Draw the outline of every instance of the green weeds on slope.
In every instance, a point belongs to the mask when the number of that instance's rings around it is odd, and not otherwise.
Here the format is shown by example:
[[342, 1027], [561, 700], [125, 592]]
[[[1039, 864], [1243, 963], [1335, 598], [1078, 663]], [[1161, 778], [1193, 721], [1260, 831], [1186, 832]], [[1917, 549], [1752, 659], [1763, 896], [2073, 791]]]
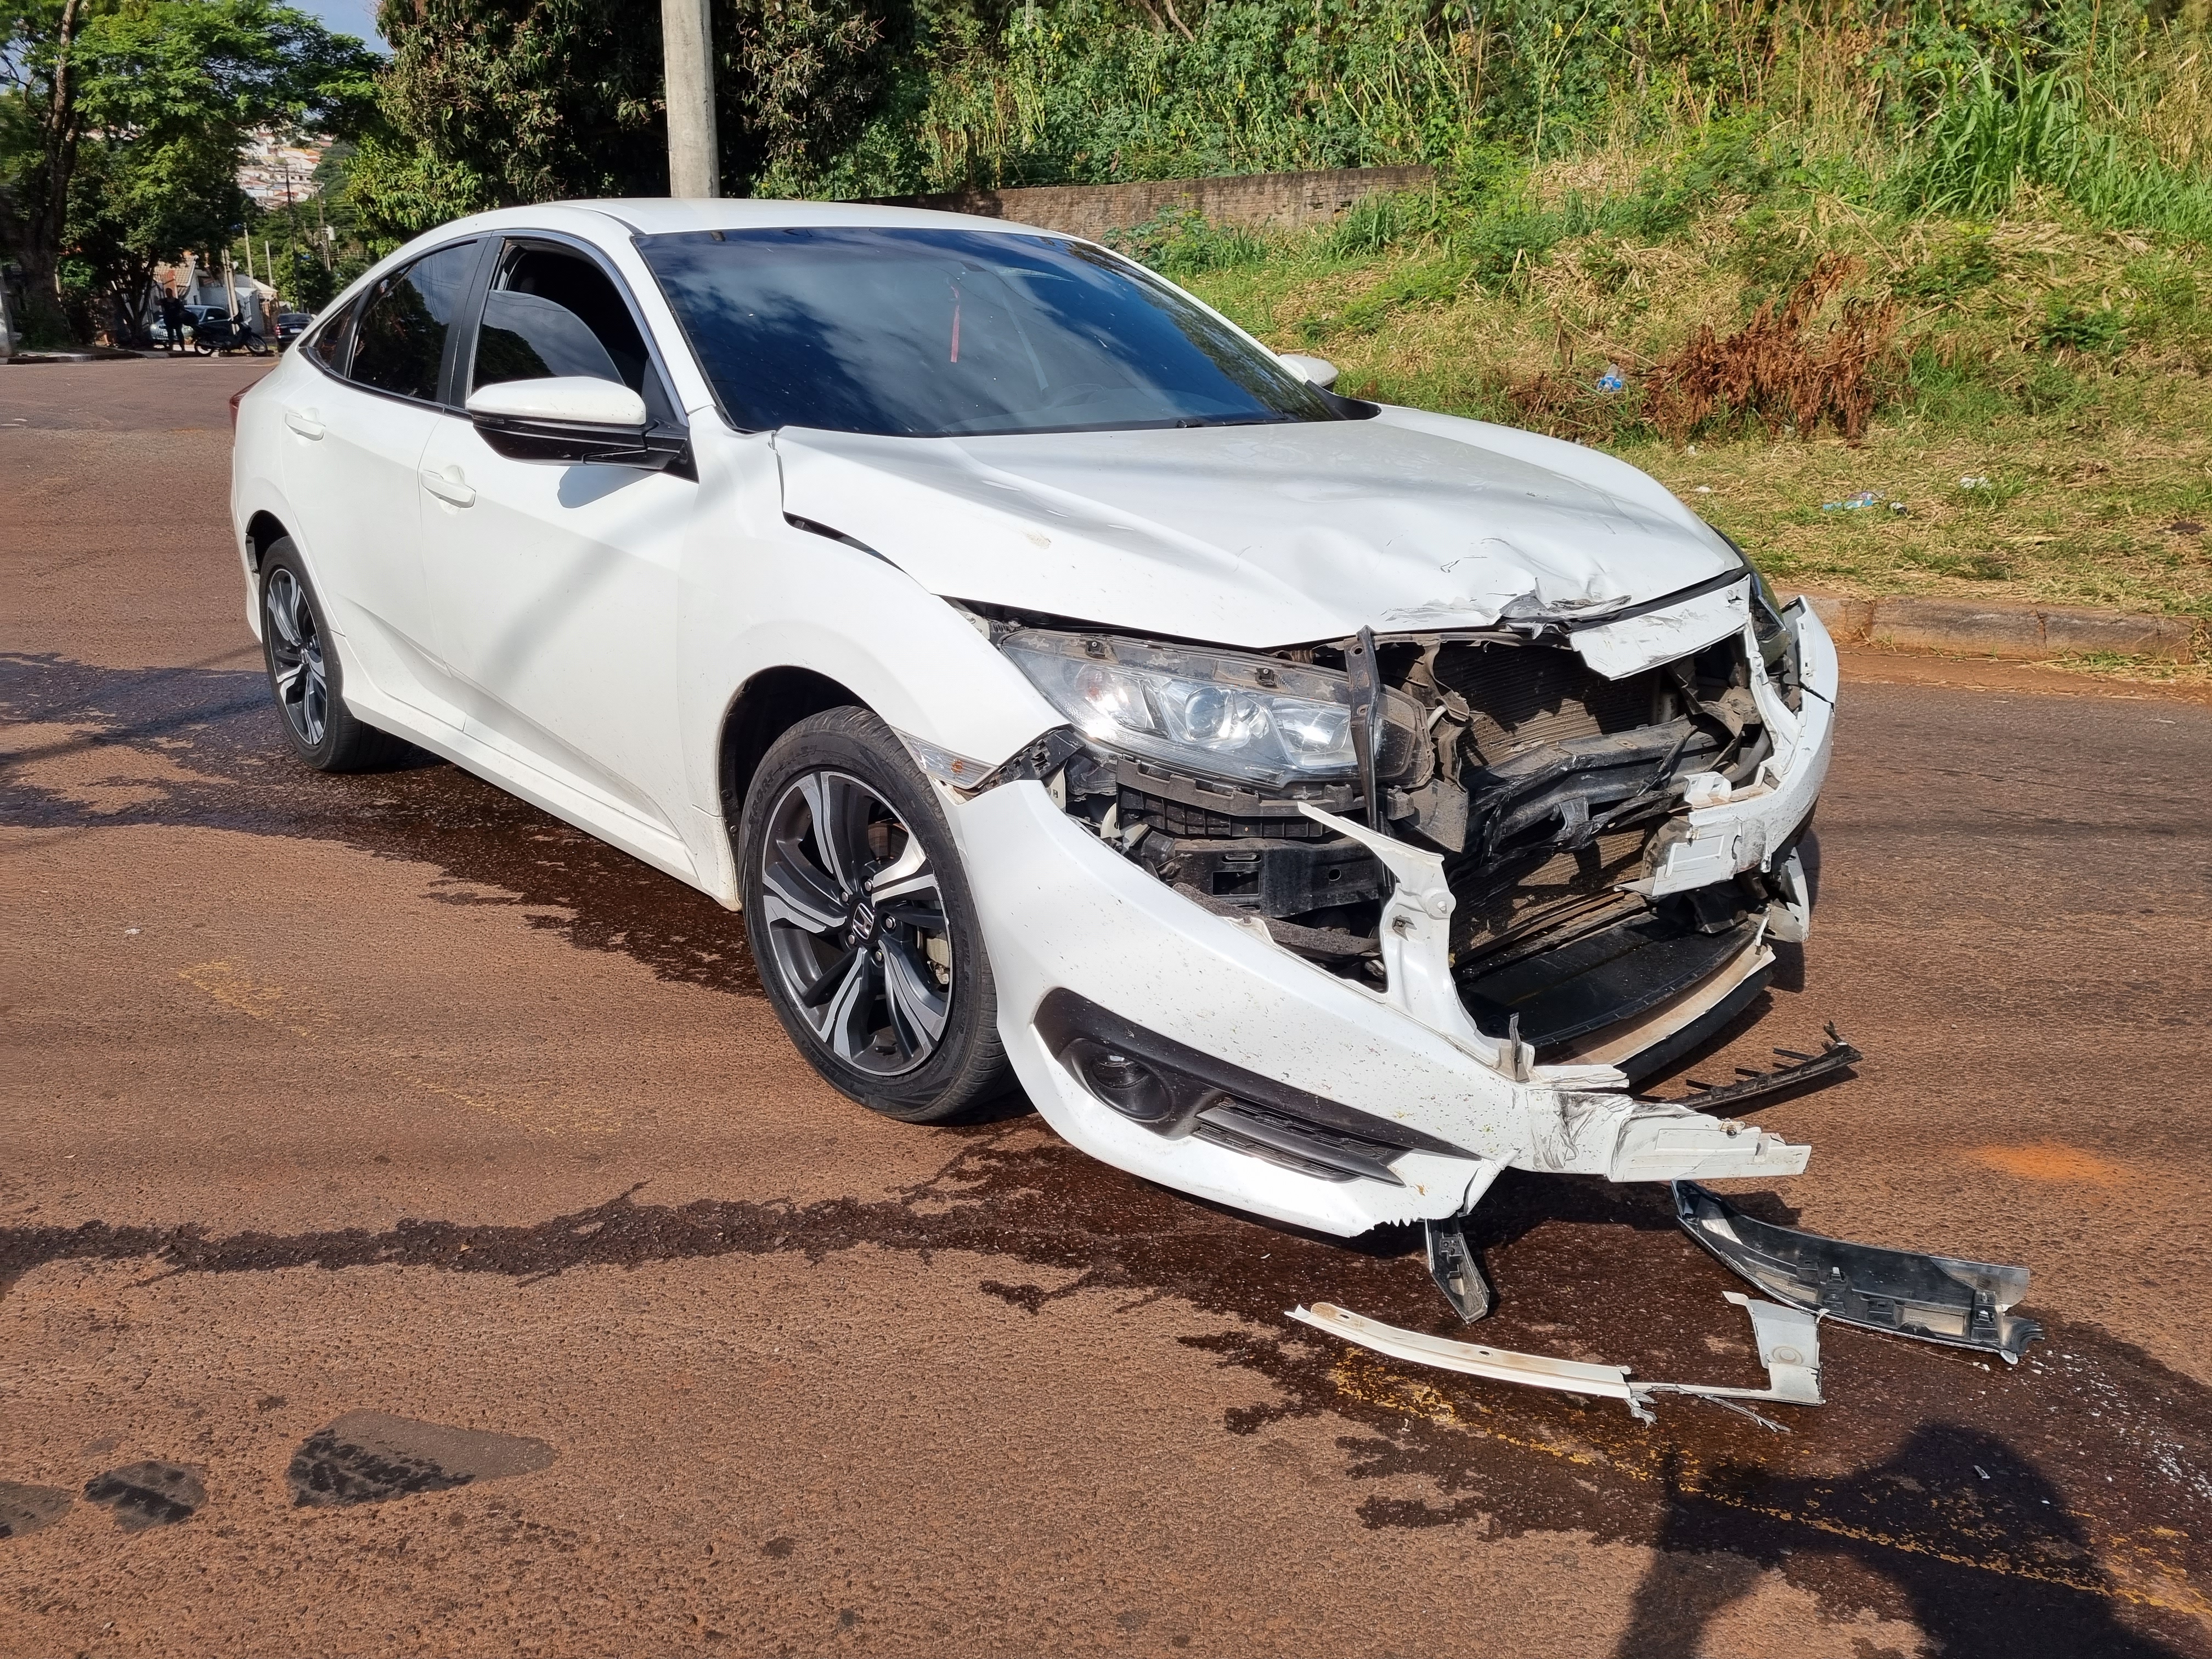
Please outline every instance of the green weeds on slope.
[[1676, 486], [1789, 580], [1839, 591], [1968, 592], [2212, 613], [2212, 249], [2189, 229], [2197, 183], [2189, 167], [2164, 162], [2165, 194], [2135, 193], [2121, 214], [2042, 148], [1981, 163], [1982, 210], [1929, 206], [1929, 181], [1972, 182], [1970, 162], [1926, 133], [1844, 191], [1792, 133], [1716, 122], [1675, 149], [1613, 148], [1534, 166], [1492, 156], [1422, 192], [1365, 200], [1329, 229], [1277, 237], [1166, 218], [1123, 238], [1126, 249], [1178, 278], [1275, 346], [1329, 356], [1354, 394], [1525, 426], [1617, 451]]

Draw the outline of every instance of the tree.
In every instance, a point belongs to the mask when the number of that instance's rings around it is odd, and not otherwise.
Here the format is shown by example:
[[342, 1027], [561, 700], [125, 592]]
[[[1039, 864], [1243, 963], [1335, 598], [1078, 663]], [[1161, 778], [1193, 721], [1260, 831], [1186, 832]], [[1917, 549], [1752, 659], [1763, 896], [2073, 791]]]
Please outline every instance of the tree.
[[[665, 194], [668, 187], [661, 39], [657, 14], [633, 0], [385, 0], [379, 23], [395, 52], [384, 86], [384, 108], [397, 131], [377, 159], [365, 143], [356, 169], [393, 196], [414, 196], [418, 213], [434, 210], [444, 191], [453, 208], [586, 196]], [[723, 177], [740, 186], [799, 167], [847, 137], [876, 100], [884, 80], [889, 0], [715, 0], [713, 21]]]
[[[258, 127], [345, 131], [372, 110], [379, 60], [358, 41], [332, 33], [305, 14], [268, 0], [15, 0], [0, 19], [0, 235], [22, 262], [33, 304], [55, 308], [111, 284], [118, 259], [173, 257], [185, 243], [161, 240], [184, 225], [162, 222], [234, 212], [236, 159], [245, 133]], [[80, 167], [94, 146], [100, 190], [89, 194], [77, 187]], [[195, 204], [155, 211], [151, 203], [166, 189], [193, 191]], [[108, 189], [123, 191], [126, 200], [109, 202]], [[72, 246], [72, 225], [86, 242]]]
[[103, 305], [135, 319], [151, 285], [153, 267], [189, 247], [217, 247], [229, 242], [231, 228], [244, 220], [246, 199], [236, 183], [237, 151], [226, 135], [186, 133], [161, 140], [116, 141], [104, 137], [82, 148], [74, 173], [57, 283], [60, 303], [76, 337], [88, 337]]
[[25, 273], [25, 332], [33, 337], [52, 332], [59, 324], [57, 264], [67, 215], [69, 188], [82, 132], [77, 78], [77, 43], [90, 10], [86, 0], [29, 0], [15, 4], [7, 15], [7, 34], [0, 48], [0, 73], [7, 77], [9, 113], [0, 132], [7, 146], [0, 160], [11, 177], [0, 201], [7, 216], [0, 221], [0, 238], [17, 252]]

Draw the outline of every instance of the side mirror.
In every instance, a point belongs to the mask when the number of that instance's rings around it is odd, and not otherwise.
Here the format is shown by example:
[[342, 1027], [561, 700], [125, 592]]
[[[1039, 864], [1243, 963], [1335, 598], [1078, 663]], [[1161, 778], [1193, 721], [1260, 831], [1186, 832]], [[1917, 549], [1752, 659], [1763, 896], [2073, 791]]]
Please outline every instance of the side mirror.
[[494, 451], [514, 459], [561, 465], [596, 463], [690, 472], [689, 440], [680, 432], [653, 428], [644, 398], [626, 385], [594, 377], [567, 376], [502, 382], [480, 388], [467, 399], [466, 409], [473, 425]]
[[1311, 384], [1323, 390], [1333, 390], [1339, 375], [1338, 368], [1327, 360], [1307, 354], [1279, 354], [1279, 361]]

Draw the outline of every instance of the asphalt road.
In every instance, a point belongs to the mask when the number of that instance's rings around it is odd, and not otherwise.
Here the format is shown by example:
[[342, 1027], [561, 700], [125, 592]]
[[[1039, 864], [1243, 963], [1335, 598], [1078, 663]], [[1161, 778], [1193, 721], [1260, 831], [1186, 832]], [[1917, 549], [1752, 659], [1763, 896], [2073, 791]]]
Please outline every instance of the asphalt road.
[[[2212, 1652], [2212, 1278], [2203, 1215], [2212, 949], [2212, 707], [2028, 671], [1851, 658], [1839, 754], [1820, 815], [1821, 900], [1813, 942], [1702, 1077], [1838, 1024], [1869, 1056], [1854, 1079], [1756, 1114], [1816, 1150], [1808, 1174], [1747, 1204], [1841, 1236], [2029, 1265], [2048, 1337], [2021, 1367], [1830, 1327], [1825, 1407], [1777, 1410], [1788, 1434], [1686, 1401], [1645, 1428], [1621, 1410], [1364, 1358], [1280, 1316], [1300, 1300], [1447, 1329], [1409, 1233], [1341, 1245], [1217, 1212], [1084, 1160], [1025, 1112], [951, 1131], [880, 1122], [817, 1084], [761, 1001], [736, 917], [447, 766], [325, 779], [289, 761], [268, 702], [226, 524], [227, 396], [255, 371], [242, 361], [0, 368], [0, 1649], [10, 1653], [950, 1652], [2111, 1655]], [[1480, 1340], [1686, 1380], [1759, 1381], [1729, 1277], [1671, 1226], [1659, 1191], [1508, 1177], [1477, 1227], [1503, 1302]]]

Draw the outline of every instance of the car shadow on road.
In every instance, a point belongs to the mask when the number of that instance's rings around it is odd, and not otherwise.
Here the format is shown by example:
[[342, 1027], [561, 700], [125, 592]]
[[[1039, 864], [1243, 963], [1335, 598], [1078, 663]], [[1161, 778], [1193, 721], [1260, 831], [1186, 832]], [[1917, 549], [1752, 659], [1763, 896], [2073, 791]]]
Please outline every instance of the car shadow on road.
[[[425, 862], [445, 873], [428, 896], [444, 904], [527, 908], [530, 928], [556, 933], [579, 949], [620, 952], [640, 962], [662, 979], [749, 997], [761, 994], [741, 920], [706, 896], [456, 767], [417, 750], [390, 770], [356, 775], [318, 774], [299, 762], [288, 746], [262, 671], [205, 666], [114, 670], [48, 654], [0, 653], [0, 720], [15, 728], [0, 744], [0, 825], [66, 832], [137, 825], [336, 842], [379, 857]], [[85, 790], [102, 755], [113, 757], [112, 781], [131, 786], [121, 805]]]

